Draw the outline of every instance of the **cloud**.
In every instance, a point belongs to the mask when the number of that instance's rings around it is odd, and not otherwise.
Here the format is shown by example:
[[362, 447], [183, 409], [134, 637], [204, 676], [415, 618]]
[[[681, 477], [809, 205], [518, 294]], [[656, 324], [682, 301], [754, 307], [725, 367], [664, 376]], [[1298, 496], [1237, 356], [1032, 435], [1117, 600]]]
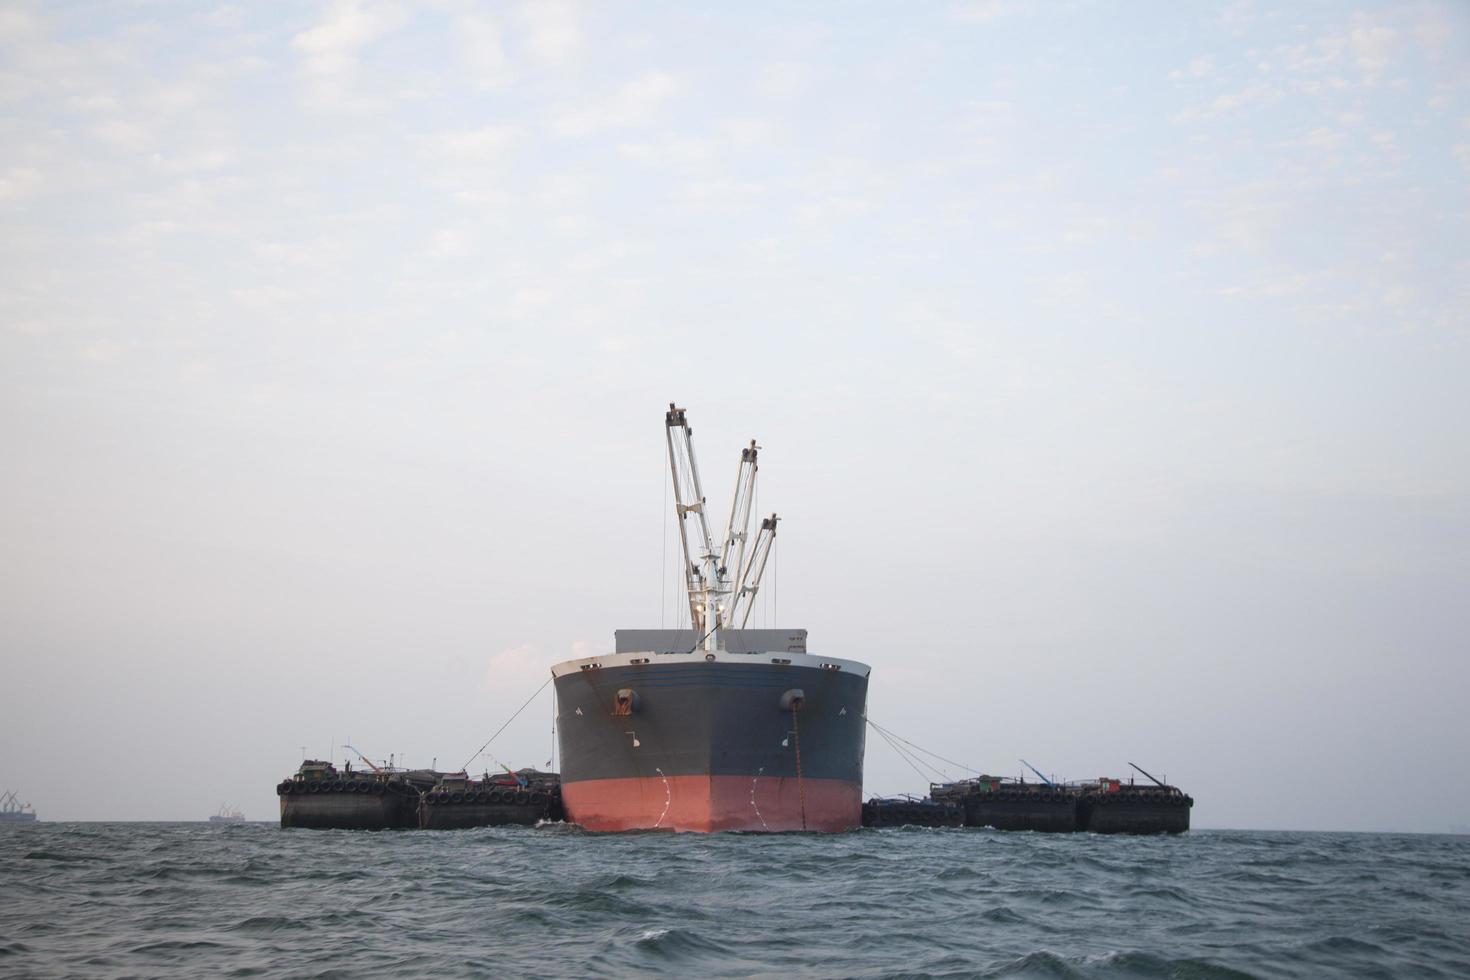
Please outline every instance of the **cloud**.
[[320, 23], [292, 37], [291, 45], [304, 57], [304, 67], [311, 80], [310, 93], [312, 103], [321, 108], [346, 109], [367, 107], [369, 103], [349, 96], [355, 76], [360, 52], [370, 44], [398, 29], [406, 20], [406, 12], [396, 5], [367, 3], [360, 0], [335, 0], [326, 9]]
[[1188, 107], [1173, 117], [1175, 123], [1192, 123], [1211, 119], [1224, 114], [1273, 104], [1281, 100], [1285, 94], [1281, 88], [1268, 82], [1258, 81], [1238, 90], [1218, 95], [1206, 104]]
[[774, 99], [790, 99], [804, 92], [810, 85], [815, 73], [810, 65], [794, 62], [779, 62], [766, 65], [760, 69], [756, 81], [756, 90], [759, 95]]
[[474, 236], [472, 230], [462, 227], [445, 227], [438, 229], [432, 234], [427, 254], [430, 259], [455, 259], [467, 257], [473, 253]]
[[230, 150], [219, 147], [205, 147], [174, 154], [154, 153], [151, 160], [155, 167], [166, 174], [177, 175], [217, 171], [232, 166], [236, 161], [234, 153]]
[[348, 251], [347, 243], [340, 239], [324, 236], [316, 236], [296, 241], [263, 241], [253, 245], [252, 252], [263, 261], [320, 276], [343, 261]]
[[748, 208], [768, 192], [766, 185], [760, 182], [727, 178], [709, 178], [689, 181], [678, 187], [673, 196], [676, 200], [703, 209], [724, 207], [729, 208]]
[[43, 29], [40, 21], [29, 12], [13, 5], [0, 8], [0, 41], [15, 43], [34, 43], [43, 36]]
[[444, 191], [463, 203], [500, 208], [511, 202], [504, 165], [513, 147], [521, 140], [521, 133], [516, 127], [491, 125], [474, 128], [449, 130], [421, 135], [417, 139], [421, 155], [434, 171], [427, 183]]
[[861, 157], [835, 156], [826, 159], [811, 168], [801, 182], [800, 204], [795, 208], [795, 217], [799, 223], [809, 228], [823, 228], [870, 211], [886, 185], [886, 174]]
[[684, 167], [708, 163], [715, 157], [716, 145], [711, 139], [669, 134], [650, 141], [620, 144], [618, 149], [621, 154], [639, 163], [658, 166]]
[[576, 9], [571, 4], [558, 0], [540, 0], [524, 5], [520, 11], [521, 19], [528, 29], [527, 45], [532, 52], [550, 67], [564, 67], [571, 63], [582, 48], [583, 36]]
[[741, 117], [716, 122], [707, 133], [697, 134], [691, 131], [667, 132], [643, 140], [619, 143], [618, 150], [623, 156], [644, 165], [696, 171], [741, 151], [771, 143], [777, 130], [769, 121], [757, 118]]
[[306, 70], [318, 75], [334, 75], [353, 70], [359, 51], [376, 39], [396, 29], [404, 20], [402, 11], [392, 6], [371, 6], [356, 0], [336, 0], [329, 7], [323, 19], [313, 27], [296, 35], [292, 40], [292, 46], [304, 53]]
[[426, 135], [420, 139], [429, 157], [442, 163], [463, 164], [482, 164], [501, 160], [519, 137], [519, 131], [513, 127], [493, 125], [475, 128], [448, 130]]
[[1213, 59], [1206, 54], [1192, 59], [1186, 68], [1174, 70], [1168, 74], [1171, 80], [1199, 79], [1211, 75], [1214, 71]]
[[149, 127], [117, 118], [113, 118], [94, 126], [90, 131], [95, 138], [115, 148], [130, 151], [141, 151], [152, 141], [152, 132]]
[[0, 201], [17, 200], [31, 196], [42, 187], [41, 175], [36, 169], [24, 167], [12, 167], [0, 172]]
[[[1392, 65], [1397, 52], [1399, 35], [1395, 29], [1379, 24], [1366, 15], [1360, 13], [1353, 16], [1344, 30], [1319, 36], [1304, 44], [1282, 46], [1273, 53], [1273, 58], [1285, 66], [1288, 72], [1306, 79], [1317, 79], [1318, 85], [1305, 84], [1305, 91], [1320, 91], [1324, 82], [1336, 88], [1376, 84], [1379, 75]], [[1355, 68], [1358, 73], [1356, 79], [1351, 77]]]
[[504, 50], [501, 31], [496, 22], [485, 16], [468, 15], [457, 19], [455, 24], [460, 61], [465, 72], [477, 87], [483, 90], [495, 90], [503, 88], [513, 80], [514, 72]]
[[491, 656], [486, 664], [483, 677], [483, 689], [488, 693], [512, 693], [527, 689], [533, 678], [538, 682], [544, 679], [550, 663], [535, 644], [524, 643]]
[[562, 660], [587, 658], [596, 654], [601, 648], [585, 640], [576, 640], [571, 643], [568, 651], [559, 656], [543, 653], [537, 645], [529, 642], [505, 649], [489, 658], [485, 667], [482, 686], [485, 692], [500, 695], [509, 695], [524, 699], [548, 678], [551, 665]]
[[1397, 32], [1391, 28], [1371, 24], [1365, 15], [1357, 14], [1347, 34], [1348, 44], [1359, 69], [1369, 76], [1377, 75], [1390, 65], [1397, 40]]
[[970, 23], [988, 23], [1010, 15], [1017, 11], [1018, 5], [1008, 0], [974, 0], [974, 2], [957, 4], [950, 8], [949, 14], [952, 19]]
[[678, 92], [679, 84], [673, 76], [660, 71], [649, 71], [621, 87], [612, 96], [573, 107], [564, 107], [554, 115], [551, 127], [554, 134], [565, 137], [584, 137], [604, 130], [636, 126], [650, 121], [664, 103]]

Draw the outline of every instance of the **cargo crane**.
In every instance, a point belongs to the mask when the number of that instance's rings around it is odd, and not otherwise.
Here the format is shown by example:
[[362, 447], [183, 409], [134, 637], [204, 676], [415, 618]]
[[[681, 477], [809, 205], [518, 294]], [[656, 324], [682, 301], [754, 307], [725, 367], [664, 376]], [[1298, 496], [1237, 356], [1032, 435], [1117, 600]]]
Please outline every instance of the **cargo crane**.
[[746, 570], [742, 576], [740, 589], [735, 597], [732, 614], [732, 621], [736, 612], [741, 612], [740, 628], [744, 628], [754, 604], [760, 581], [775, 538], [778, 517], [774, 512], [770, 517], [763, 519]]
[[1023, 759], [1018, 760], [1029, 769], [1046, 785], [1050, 788], [1056, 788], [1056, 784], [1054, 783], [1028, 762]]
[[718, 646], [717, 630], [732, 628], [737, 621], [743, 627], [750, 613], [776, 532], [777, 514], [763, 519], [753, 546], [748, 547], [750, 517], [754, 500], [759, 448], [753, 439], [742, 451], [730, 513], [719, 551], [715, 549], [686, 410], [670, 403], [666, 418], [666, 435], [684, 565], [684, 573], [692, 626], [701, 636], [700, 645], [711, 651]]
[[349, 749], [359, 757], [362, 761], [368, 765], [372, 772], [377, 773], [382, 773], [383, 769], [375, 763], [359, 750], [352, 746], [344, 743], [344, 747]]

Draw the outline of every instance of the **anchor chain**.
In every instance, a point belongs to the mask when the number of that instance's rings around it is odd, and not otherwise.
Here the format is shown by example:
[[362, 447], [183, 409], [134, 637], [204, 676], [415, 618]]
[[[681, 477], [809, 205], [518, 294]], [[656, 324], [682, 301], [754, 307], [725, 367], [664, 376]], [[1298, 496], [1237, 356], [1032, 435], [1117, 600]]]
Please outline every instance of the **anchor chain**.
[[801, 820], [801, 827], [803, 831], [807, 830], [806, 806], [802, 765], [798, 713], [800, 702], [795, 700], [792, 705], [793, 731], [795, 751], [796, 771], [798, 782]]

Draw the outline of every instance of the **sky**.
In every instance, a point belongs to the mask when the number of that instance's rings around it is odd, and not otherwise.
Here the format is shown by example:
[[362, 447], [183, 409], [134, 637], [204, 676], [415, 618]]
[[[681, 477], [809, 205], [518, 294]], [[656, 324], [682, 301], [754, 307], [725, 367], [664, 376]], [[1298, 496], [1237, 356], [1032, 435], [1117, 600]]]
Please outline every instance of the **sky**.
[[[347, 742], [374, 757], [456, 769], [567, 659], [611, 650], [614, 629], [671, 626], [679, 602], [662, 412], [687, 406], [711, 507], [727, 508], [741, 446], [761, 442], [759, 510], [783, 516], [758, 625], [808, 628], [810, 650], [871, 664], [871, 719], [964, 767], [1019, 776], [1022, 758], [1063, 779], [1127, 774], [1132, 761], [1193, 794], [1195, 827], [1441, 831], [1470, 824], [1470, 384], [1470, 7], [1458, 2], [797, 4], [358, 2], [236, 4], [0, 1], [0, 779], [48, 819], [202, 819], [227, 800], [253, 819], [275, 819], [275, 782]], [[549, 762], [552, 703], [544, 690], [471, 768]], [[924, 792], [928, 779], [870, 734], [866, 793]]]

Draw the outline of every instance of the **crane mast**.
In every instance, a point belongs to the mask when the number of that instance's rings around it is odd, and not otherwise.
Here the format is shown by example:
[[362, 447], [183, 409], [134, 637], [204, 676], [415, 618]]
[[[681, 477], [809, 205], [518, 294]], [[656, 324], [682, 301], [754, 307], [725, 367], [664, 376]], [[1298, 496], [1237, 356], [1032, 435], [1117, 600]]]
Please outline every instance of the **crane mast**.
[[718, 572], [728, 585], [731, 580], [730, 572], [732, 567], [730, 560], [733, 555], [734, 580], [737, 584], [742, 573], [751, 510], [753, 502], [759, 448], [752, 439], [750, 445], [742, 450], [730, 515], [726, 527], [720, 555]]
[[692, 626], [702, 635], [704, 649], [717, 649], [716, 630], [729, 628], [738, 621], [741, 629], [748, 618], [776, 530], [777, 515], [763, 520], [753, 547], [748, 547], [750, 516], [754, 500], [759, 448], [753, 439], [742, 451], [730, 513], [718, 553], [714, 545], [686, 412], [671, 402], [666, 417], [666, 437]]
[[[670, 403], [666, 418], [666, 434], [685, 571], [692, 626], [702, 634], [708, 633], [706, 646], [713, 649], [712, 629], [707, 623], [706, 611], [711, 610], [718, 614], [718, 557], [715, 552], [706, 510], [706, 500], [702, 490], [692, 440], [692, 431], [688, 425], [684, 410]], [[695, 517], [695, 552], [691, 552], [690, 517]]]
[[767, 560], [775, 538], [778, 516], [774, 513], [768, 518], [763, 519], [748, 563], [739, 580], [740, 585], [732, 604], [731, 621], [739, 614], [739, 628], [743, 629], [755, 604], [755, 599]]

